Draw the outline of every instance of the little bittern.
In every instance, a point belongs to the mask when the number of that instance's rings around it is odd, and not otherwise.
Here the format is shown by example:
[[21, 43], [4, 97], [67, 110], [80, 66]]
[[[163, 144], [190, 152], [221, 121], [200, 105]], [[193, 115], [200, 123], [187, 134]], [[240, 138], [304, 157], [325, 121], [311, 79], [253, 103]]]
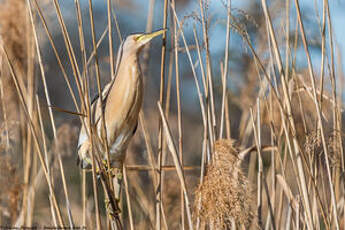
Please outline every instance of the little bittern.
[[[118, 51], [117, 57], [116, 72], [110, 83], [107, 84], [102, 91], [102, 107], [98, 95], [91, 104], [91, 124], [96, 127], [98, 136], [101, 138], [102, 128], [102, 108], [103, 107], [107, 141], [108, 145], [110, 161], [110, 165], [112, 169], [118, 169], [118, 173], [122, 171], [122, 167], [128, 145], [137, 128], [139, 112], [143, 101], [143, 87], [142, 76], [139, 63], [139, 55], [143, 47], [153, 38], [164, 33], [164, 29], [152, 33], [140, 34], [134, 34], [127, 37], [121, 45]], [[78, 146], [78, 161], [83, 169], [91, 169], [91, 139], [86, 131], [86, 127], [82, 126], [79, 137]], [[107, 160], [106, 152], [102, 152], [102, 160]], [[85, 124], [88, 124], [86, 117]]]

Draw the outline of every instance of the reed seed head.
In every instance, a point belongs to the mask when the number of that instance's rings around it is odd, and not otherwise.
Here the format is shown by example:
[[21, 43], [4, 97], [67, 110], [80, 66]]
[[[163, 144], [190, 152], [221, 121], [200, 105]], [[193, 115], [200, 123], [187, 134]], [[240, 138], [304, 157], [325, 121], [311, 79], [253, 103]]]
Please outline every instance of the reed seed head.
[[216, 229], [226, 229], [231, 226], [232, 221], [239, 226], [243, 225], [243, 226], [248, 227], [253, 219], [253, 214], [251, 210], [251, 191], [249, 183], [247, 179], [244, 175], [240, 167], [238, 155], [239, 151], [233, 140], [218, 140], [215, 144], [214, 153], [211, 161], [207, 168], [207, 171], [203, 182], [196, 191], [196, 204], [200, 201], [199, 211], [197, 205], [195, 206], [197, 210], [196, 213], [201, 219], [201, 221], [208, 224]]

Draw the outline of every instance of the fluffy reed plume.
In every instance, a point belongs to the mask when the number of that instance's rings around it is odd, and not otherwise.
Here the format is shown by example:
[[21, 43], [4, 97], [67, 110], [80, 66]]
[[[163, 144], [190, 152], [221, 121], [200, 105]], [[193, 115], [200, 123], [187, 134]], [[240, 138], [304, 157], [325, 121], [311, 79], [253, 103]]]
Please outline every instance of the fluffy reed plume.
[[0, 189], [0, 222], [4, 224], [13, 223], [17, 217], [19, 212], [19, 207], [21, 194], [23, 187], [22, 183], [20, 181], [20, 177], [15, 162], [11, 161], [10, 157], [4, 155], [0, 155], [0, 172], [1, 170], [0, 179], [0, 183], [5, 189]]
[[[324, 166], [325, 162], [324, 161], [324, 157], [325, 157], [322, 143], [320, 135], [316, 131], [310, 133], [306, 136], [306, 140], [304, 146], [305, 151], [307, 156], [312, 156], [315, 158], [315, 162], [319, 163]], [[341, 156], [340, 154], [341, 152], [339, 144], [339, 135], [338, 137], [336, 133], [328, 133], [327, 132], [326, 137], [327, 148], [329, 152], [328, 154], [331, 165], [331, 167], [336, 167], [340, 168], [341, 166]]]
[[18, 65], [23, 68], [26, 61], [26, 56], [27, 44], [25, 41], [27, 31], [26, 22], [26, 5], [25, 0], [7, 0], [5, 1], [1, 1], [0, 8], [1, 8], [0, 15], [0, 33], [7, 50], [10, 56], [14, 58], [15, 56]]
[[[28, 44], [27, 40], [28, 36], [27, 17], [26, 3], [25, 0], [5, 0], [0, 2], [0, 39], [9, 55], [16, 73], [25, 81], [28, 79], [25, 73], [27, 68], [27, 56]], [[0, 72], [2, 80], [4, 94], [6, 97], [2, 98], [3, 102], [6, 106], [6, 111], [1, 112], [4, 114], [6, 112], [7, 116], [10, 120], [19, 120], [18, 109], [18, 100], [16, 90], [9, 71], [7, 63], [3, 57], [0, 68]], [[1, 114], [0, 119], [3, 118]], [[0, 55], [3, 55], [1, 51]]]
[[226, 229], [231, 226], [232, 221], [239, 226], [249, 227], [254, 216], [251, 210], [252, 197], [251, 196], [251, 190], [248, 179], [244, 175], [240, 167], [240, 162], [237, 156], [239, 151], [234, 144], [234, 140], [227, 140], [218, 140], [215, 144], [214, 154], [212, 160], [208, 166], [205, 178], [203, 182], [196, 191], [196, 204], [200, 199], [201, 203], [201, 208], [195, 212], [201, 219], [201, 221], [214, 227], [214, 229]]
[[[294, 109], [292, 112], [296, 126], [297, 135], [300, 140], [305, 141], [306, 134], [306, 130], [313, 130], [318, 119], [313, 98], [311, 97], [312, 87], [308, 81], [308, 76], [305, 71], [302, 71], [298, 74], [296, 74], [296, 79], [290, 81], [288, 85], [288, 89], [291, 99], [291, 105]], [[265, 103], [261, 103], [261, 116], [263, 119], [263, 124], [268, 126], [271, 124], [278, 130], [282, 128], [282, 115], [277, 102], [273, 100], [272, 109], [268, 107], [265, 100]], [[322, 107], [323, 109], [322, 115], [327, 122], [324, 122], [324, 128], [328, 133], [333, 128], [332, 119], [332, 98], [329, 92], [325, 91], [323, 93]], [[284, 93], [282, 87], [279, 88], [280, 93]], [[320, 97], [319, 91], [317, 93]]]

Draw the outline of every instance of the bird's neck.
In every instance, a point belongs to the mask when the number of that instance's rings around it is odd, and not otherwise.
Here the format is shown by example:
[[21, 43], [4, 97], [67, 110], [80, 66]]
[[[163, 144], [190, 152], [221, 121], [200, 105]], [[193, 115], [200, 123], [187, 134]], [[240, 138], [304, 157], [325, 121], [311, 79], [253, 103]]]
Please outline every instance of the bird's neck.
[[[107, 114], [111, 114], [111, 116], [116, 116], [117, 113], [120, 119], [134, 119], [137, 115], [137, 113], [140, 109], [142, 103], [143, 89], [143, 85], [140, 68], [137, 56], [128, 56], [122, 58], [117, 74], [114, 85], [109, 94], [108, 99], [109, 104], [114, 105], [105, 108], [109, 110]], [[116, 111], [122, 111], [120, 113]]]
[[139, 63], [139, 58], [137, 54], [130, 54], [132, 55], [127, 55], [122, 57], [121, 63], [118, 68], [117, 75], [115, 81], [115, 85], [116, 85], [127, 88], [128, 87], [136, 87], [139, 83], [140, 85], [142, 80], [141, 77], [141, 71]]
[[[139, 58], [138, 54], [134, 53], [131, 53], [123, 56], [122, 57], [120, 61], [121, 63], [118, 67], [117, 75], [116, 78], [126, 78], [126, 75], [127, 77], [129, 73], [127, 72], [130, 71], [130, 73], [133, 69], [134, 68], [141, 74], [139, 62]], [[135, 76], [138, 77], [140, 76]], [[128, 73], [125, 73], [126, 72]]]

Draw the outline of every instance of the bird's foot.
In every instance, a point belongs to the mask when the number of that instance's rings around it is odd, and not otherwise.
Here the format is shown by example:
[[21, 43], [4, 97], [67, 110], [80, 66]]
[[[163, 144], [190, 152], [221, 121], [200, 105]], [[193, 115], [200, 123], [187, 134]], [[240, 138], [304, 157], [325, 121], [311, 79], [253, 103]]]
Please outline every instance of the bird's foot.
[[106, 208], [108, 215], [114, 218], [120, 214], [121, 212], [120, 208], [119, 207], [119, 202], [121, 202], [117, 199], [113, 200], [117, 203], [116, 204], [115, 206], [116, 210], [113, 210], [110, 200], [108, 198], [104, 198], [106, 199], [104, 200]]
[[[104, 168], [106, 173], [108, 173], [109, 172], [108, 165], [106, 160], [102, 160], [102, 164], [101, 168], [105, 167]], [[99, 175], [100, 175], [102, 171], [103, 170], [98, 167], [96, 167], [96, 174]]]
[[111, 163], [109, 168], [108, 166], [108, 164], [107, 160], [103, 159], [105, 160], [102, 160], [102, 164], [104, 168], [107, 173], [110, 173], [110, 176], [111, 174], [113, 178], [115, 176], [121, 174], [121, 178], [122, 176], [122, 164], [121, 167], [116, 167], [116, 166], [114, 167]]
[[116, 179], [121, 180], [123, 179], [122, 169], [118, 168], [110, 168], [108, 171], [112, 177], [116, 177]]

